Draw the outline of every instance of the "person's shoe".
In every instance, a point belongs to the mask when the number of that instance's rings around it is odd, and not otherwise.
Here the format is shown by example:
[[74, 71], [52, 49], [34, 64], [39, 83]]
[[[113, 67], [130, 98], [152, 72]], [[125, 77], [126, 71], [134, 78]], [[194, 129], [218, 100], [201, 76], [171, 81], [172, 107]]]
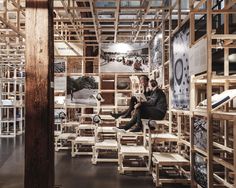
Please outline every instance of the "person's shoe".
[[96, 99], [101, 102], [104, 102], [105, 101], [100, 93], [99, 92], [96, 96]]
[[155, 129], [155, 124], [153, 124], [152, 120], [149, 120], [148, 122], [148, 126], [150, 129], [151, 130], [155, 130], [156, 128]]
[[121, 115], [117, 113], [110, 113], [110, 114], [113, 118], [118, 119]]
[[132, 132], [142, 132], [142, 130], [143, 132], [142, 127], [137, 126], [133, 129], [129, 131]]
[[114, 127], [112, 128], [115, 132], [126, 133], [125, 129], [119, 128], [120, 127], [116, 128], [118, 127]]

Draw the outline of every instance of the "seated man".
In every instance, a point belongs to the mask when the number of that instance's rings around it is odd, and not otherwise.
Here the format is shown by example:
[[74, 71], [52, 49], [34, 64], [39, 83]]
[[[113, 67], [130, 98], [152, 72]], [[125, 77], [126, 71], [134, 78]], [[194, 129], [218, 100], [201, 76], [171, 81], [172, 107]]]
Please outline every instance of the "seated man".
[[[111, 113], [110, 115], [116, 119], [120, 117], [121, 115], [124, 118], [129, 118], [131, 117], [131, 113], [134, 109], [134, 107], [138, 102], [137, 98], [134, 96], [132, 96], [130, 101], [129, 108], [126, 110], [120, 113]], [[139, 78], [142, 89], [142, 91], [141, 91], [145, 96], [147, 98], [150, 96], [151, 92], [148, 87], [149, 80], [148, 76], [144, 75], [143, 75]]]
[[167, 103], [165, 94], [162, 90], [158, 88], [156, 80], [151, 80], [150, 83], [150, 85], [152, 92], [148, 100], [144, 102], [137, 103], [134, 107], [135, 109], [135, 113], [130, 121], [124, 126], [118, 127], [118, 129], [115, 129], [118, 131], [122, 129], [125, 131], [129, 129], [135, 125], [136, 124], [138, 125], [133, 129], [129, 132], [141, 132], [143, 127], [141, 119], [144, 118], [144, 119], [161, 120], [163, 119], [166, 113], [167, 109]]

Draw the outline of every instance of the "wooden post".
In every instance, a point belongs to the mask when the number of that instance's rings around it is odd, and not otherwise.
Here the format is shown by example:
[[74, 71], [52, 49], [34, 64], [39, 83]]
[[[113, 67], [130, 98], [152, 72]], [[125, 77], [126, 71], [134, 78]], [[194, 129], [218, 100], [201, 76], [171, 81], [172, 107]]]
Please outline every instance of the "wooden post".
[[54, 185], [54, 155], [53, 132], [53, 103], [54, 99], [53, 94], [53, 61], [54, 57], [53, 36], [53, 1], [47, 0], [26, 0], [26, 99], [25, 103], [26, 109], [26, 119], [25, 142], [25, 188], [52, 188]]
[[212, 0], [208, 0], [210, 1], [207, 1], [207, 43], [208, 47], [207, 60], [207, 170], [208, 188], [212, 188], [213, 186], [213, 139], [212, 120], [212, 112], [211, 114], [212, 108], [212, 99], [211, 101], [212, 93], [212, 50], [211, 46], [212, 42]]

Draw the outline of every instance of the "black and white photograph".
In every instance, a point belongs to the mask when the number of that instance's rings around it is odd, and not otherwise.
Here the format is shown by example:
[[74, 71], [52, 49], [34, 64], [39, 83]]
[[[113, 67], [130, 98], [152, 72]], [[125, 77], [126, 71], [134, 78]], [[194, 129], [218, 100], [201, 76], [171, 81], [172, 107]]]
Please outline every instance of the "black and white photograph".
[[203, 188], [207, 188], [207, 163], [203, 156], [197, 153], [195, 153], [194, 156], [194, 161], [193, 165], [194, 173], [194, 178], [197, 183]]
[[66, 117], [66, 110], [64, 109], [54, 109], [54, 122], [57, 123], [61, 123]]
[[194, 140], [194, 146], [202, 150], [206, 151], [207, 147], [207, 123], [206, 118], [199, 116], [194, 116], [193, 119], [193, 126], [194, 132], [193, 130]]
[[55, 77], [54, 80], [54, 90], [57, 91], [65, 92], [66, 90], [66, 80], [67, 80], [65, 76], [61, 76], [63, 77]]
[[97, 105], [98, 85], [99, 81], [99, 77], [97, 76], [68, 76], [67, 79], [67, 94], [66, 101], [69, 103], [81, 104], [95, 106]]
[[172, 95], [172, 104], [173, 108], [178, 109], [189, 109], [189, 91], [190, 86], [189, 65], [189, 25], [187, 22], [185, 25], [181, 27], [180, 31], [175, 34], [172, 39], [171, 44], [172, 51], [171, 60], [172, 73], [170, 83], [171, 81]]
[[54, 62], [54, 73], [65, 73], [65, 68], [66, 60], [64, 59], [55, 59]]
[[102, 44], [101, 47], [100, 61], [101, 63], [101, 72], [148, 72], [149, 70], [148, 53], [148, 45], [146, 44], [141, 44], [117, 43], [113, 43], [111, 44]]
[[160, 32], [158, 32], [155, 36], [150, 43], [150, 71], [152, 71], [159, 68], [162, 64], [162, 52], [163, 48], [162, 43], [163, 45], [162, 37], [162, 33]]

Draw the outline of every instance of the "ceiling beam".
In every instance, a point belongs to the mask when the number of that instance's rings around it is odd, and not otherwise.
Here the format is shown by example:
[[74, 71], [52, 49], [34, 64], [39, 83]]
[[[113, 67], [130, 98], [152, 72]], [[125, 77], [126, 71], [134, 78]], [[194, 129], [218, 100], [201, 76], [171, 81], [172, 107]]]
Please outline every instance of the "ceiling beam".
[[96, 33], [97, 42], [99, 43], [100, 42], [100, 38], [98, 28], [98, 22], [97, 17], [95, 13], [96, 13], [95, 10], [95, 8], [93, 0], [89, 0], [90, 8], [93, 20], [95, 33]]
[[144, 1], [143, 4], [146, 3], [146, 5], [144, 13], [142, 16], [142, 20], [140, 24], [139, 25], [138, 29], [133, 40], [133, 42], [135, 42], [138, 36], [140, 31], [141, 31], [143, 24], [145, 21], [145, 17], [148, 13], [150, 8], [150, 2], [148, 1]]
[[18, 30], [16, 26], [15, 26], [11, 23], [2, 17], [0, 15], [0, 21], [9, 28], [20, 36], [24, 38], [25, 38], [25, 34], [22, 30]]

